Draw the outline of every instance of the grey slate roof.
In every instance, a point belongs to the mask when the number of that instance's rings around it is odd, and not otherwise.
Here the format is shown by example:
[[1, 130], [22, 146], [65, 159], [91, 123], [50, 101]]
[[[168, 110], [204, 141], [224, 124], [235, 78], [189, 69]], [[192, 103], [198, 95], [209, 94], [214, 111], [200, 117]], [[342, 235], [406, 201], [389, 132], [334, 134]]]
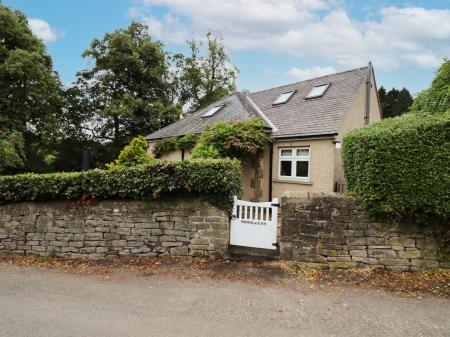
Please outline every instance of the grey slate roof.
[[[276, 127], [277, 131], [272, 133], [273, 137], [277, 138], [301, 136], [326, 135], [337, 133], [345, 114], [349, 109], [357, 92], [367, 77], [368, 67], [363, 67], [274, 88], [249, 94], [249, 96], [257, 106]], [[237, 121], [252, 118], [262, 118], [248, 103], [242, 93], [235, 93], [215, 103], [147, 136], [148, 140], [165, 138], [171, 136], [179, 136], [191, 133], [200, 133], [206, 125], [214, 124], [217, 120], [230, 121]], [[330, 83], [330, 86], [323, 97], [304, 99], [314, 85]], [[271, 105], [280, 94], [292, 90], [296, 90], [296, 92], [287, 103], [278, 105]], [[213, 116], [206, 118], [200, 117], [210, 108], [223, 102], [227, 104]]]
[[[257, 115], [246, 102], [242, 94], [238, 93], [234, 93], [208, 106], [157, 131], [151, 134], [146, 137], [147, 140], [154, 140], [174, 136], [180, 136], [191, 133], [200, 133], [207, 125], [211, 125], [220, 120], [228, 122], [231, 121], [239, 121], [258, 117]], [[223, 103], [226, 105], [211, 117], [202, 118], [202, 115], [213, 107]]]

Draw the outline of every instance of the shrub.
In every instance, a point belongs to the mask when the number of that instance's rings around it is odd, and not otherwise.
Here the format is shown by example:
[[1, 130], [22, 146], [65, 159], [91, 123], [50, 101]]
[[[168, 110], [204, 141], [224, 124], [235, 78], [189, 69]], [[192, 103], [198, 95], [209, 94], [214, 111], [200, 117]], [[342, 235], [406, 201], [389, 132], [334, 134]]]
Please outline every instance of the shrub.
[[246, 160], [254, 156], [267, 145], [270, 141], [265, 124], [260, 120], [253, 119], [235, 123], [228, 123], [221, 121], [217, 122], [203, 131], [197, 143], [192, 152], [192, 158], [221, 158], [225, 157]]
[[155, 163], [157, 160], [153, 157], [147, 154], [147, 142], [143, 136], [137, 136], [126, 146], [123, 149], [120, 153], [117, 159], [110, 163], [105, 166], [110, 169], [121, 167], [130, 167], [140, 165]]
[[412, 112], [424, 112], [433, 114], [437, 113], [450, 112], [450, 60], [444, 58], [444, 61], [437, 71], [430, 87], [424, 91], [420, 92], [414, 100], [410, 110]]
[[199, 160], [164, 162], [164, 161], [145, 166], [123, 167], [110, 170], [94, 170], [81, 172], [67, 173], [37, 174], [23, 174], [11, 176], [0, 176], [0, 202], [41, 200], [45, 201], [78, 199], [84, 196], [101, 199], [115, 198], [136, 199], [147, 199], [161, 195], [174, 195], [186, 193], [199, 197], [211, 202], [228, 211], [232, 209], [232, 195], [241, 195], [241, 168], [238, 160], [223, 160]]
[[349, 190], [360, 193], [369, 208], [373, 213], [383, 213], [396, 216], [422, 214], [448, 216], [450, 210], [450, 112], [440, 114], [430, 115], [418, 113], [410, 113], [403, 116], [385, 120], [351, 132], [344, 137], [343, 148], [344, 171]]

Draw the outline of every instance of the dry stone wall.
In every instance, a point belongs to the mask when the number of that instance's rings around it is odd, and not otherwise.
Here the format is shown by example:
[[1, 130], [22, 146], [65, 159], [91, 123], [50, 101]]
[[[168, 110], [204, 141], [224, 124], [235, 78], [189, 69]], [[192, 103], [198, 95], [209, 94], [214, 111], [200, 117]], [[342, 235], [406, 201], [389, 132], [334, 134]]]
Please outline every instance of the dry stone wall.
[[182, 200], [180, 201], [157, 201], [153, 202], [131, 201], [102, 201], [94, 205], [78, 206], [74, 203], [64, 202], [47, 202], [43, 203], [33, 202], [16, 203], [0, 206], [0, 253], [34, 254], [67, 257], [85, 257], [93, 259], [100, 259], [115, 256], [139, 255], [144, 256], [222, 256], [228, 247], [228, 217], [226, 213], [207, 203], [196, 200]]
[[350, 268], [366, 266], [399, 270], [415, 270], [423, 268], [435, 268], [450, 269], [450, 262], [443, 260], [440, 256], [437, 243], [420, 229], [410, 226], [405, 227], [401, 226], [397, 227], [387, 224], [370, 221], [362, 204], [353, 198], [337, 195], [311, 194], [299, 197], [285, 197], [281, 199], [282, 224], [281, 225], [280, 254], [282, 259], [299, 261], [304, 264], [320, 268]]

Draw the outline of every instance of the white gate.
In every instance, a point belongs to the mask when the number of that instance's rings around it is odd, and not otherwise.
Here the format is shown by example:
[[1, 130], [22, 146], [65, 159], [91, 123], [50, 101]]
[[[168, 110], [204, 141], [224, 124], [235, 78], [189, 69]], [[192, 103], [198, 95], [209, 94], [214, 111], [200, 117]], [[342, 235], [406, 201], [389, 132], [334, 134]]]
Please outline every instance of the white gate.
[[240, 246], [269, 249], [275, 250], [277, 245], [276, 241], [277, 231], [277, 215], [278, 199], [274, 198], [271, 202], [252, 202], [240, 200], [239, 201], [235, 195], [234, 200], [233, 212], [230, 227], [230, 244]]

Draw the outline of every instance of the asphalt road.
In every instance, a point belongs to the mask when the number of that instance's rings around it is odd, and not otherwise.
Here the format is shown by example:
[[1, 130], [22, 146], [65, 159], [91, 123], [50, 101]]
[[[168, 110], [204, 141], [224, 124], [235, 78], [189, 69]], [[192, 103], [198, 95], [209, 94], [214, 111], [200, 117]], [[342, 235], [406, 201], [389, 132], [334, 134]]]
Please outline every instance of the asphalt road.
[[0, 266], [0, 336], [4, 337], [103, 336], [171, 336], [315, 336], [368, 336], [425, 336], [450, 336], [450, 301], [435, 298], [415, 299], [398, 297], [380, 292], [369, 292], [355, 289], [317, 290], [304, 285], [281, 285], [265, 286], [236, 281], [219, 281], [204, 279], [185, 280], [168, 276], [137, 277], [130, 274], [115, 275], [108, 279], [101, 275], [81, 276], [32, 267]]

